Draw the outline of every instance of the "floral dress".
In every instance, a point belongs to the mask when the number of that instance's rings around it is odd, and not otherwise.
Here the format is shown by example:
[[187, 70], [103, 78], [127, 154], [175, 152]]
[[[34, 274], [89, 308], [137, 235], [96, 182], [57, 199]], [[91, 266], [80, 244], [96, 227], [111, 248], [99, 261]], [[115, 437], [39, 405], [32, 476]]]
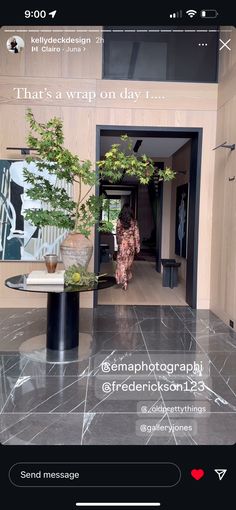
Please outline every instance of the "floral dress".
[[117, 284], [121, 284], [126, 288], [128, 282], [132, 277], [131, 267], [134, 259], [134, 255], [140, 251], [140, 238], [139, 229], [136, 221], [131, 219], [131, 224], [129, 228], [125, 229], [122, 224], [118, 219], [116, 229], [116, 234], [118, 247], [117, 262], [116, 271], [115, 275]]

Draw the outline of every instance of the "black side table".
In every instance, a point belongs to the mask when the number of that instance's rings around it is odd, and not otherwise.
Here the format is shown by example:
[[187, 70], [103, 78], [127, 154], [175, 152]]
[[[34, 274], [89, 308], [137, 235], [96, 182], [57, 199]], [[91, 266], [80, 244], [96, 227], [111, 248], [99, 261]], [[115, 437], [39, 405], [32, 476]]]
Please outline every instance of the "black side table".
[[178, 269], [181, 265], [181, 263], [176, 261], [175, 259], [161, 259], [161, 260], [163, 267], [163, 277], [162, 286], [165, 287], [169, 287], [172, 289], [178, 286]]
[[[39, 336], [37, 342], [32, 342], [35, 354], [35, 359], [54, 363], [63, 362], [78, 361], [79, 333], [80, 295], [81, 292], [95, 291], [113, 286], [116, 282], [115, 278], [111, 276], [102, 276], [98, 283], [88, 286], [39, 285], [27, 285], [26, 280], [28, 275], [18, 275], [9, 278], [4, 282], [8, 288], [21, 291], [47, 293], [47, 319], [46, 342], [46, 350], [42, 351], [39, 345]], [[41, 350], [40, 354], [37, 349]], [[31, 359], [33, 358], [31, 352]]]

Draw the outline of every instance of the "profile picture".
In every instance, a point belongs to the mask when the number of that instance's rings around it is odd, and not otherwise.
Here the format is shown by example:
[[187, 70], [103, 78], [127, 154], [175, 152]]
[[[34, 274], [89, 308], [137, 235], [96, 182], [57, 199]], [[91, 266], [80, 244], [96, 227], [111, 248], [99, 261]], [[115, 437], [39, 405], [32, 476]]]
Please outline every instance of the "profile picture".
[[24, 41], [21, 37], [17, 36], [11, 36], [7, 41], [6, 45], [9, 52], [14, 53], [19, 53], [23, 50], [25, 45]]

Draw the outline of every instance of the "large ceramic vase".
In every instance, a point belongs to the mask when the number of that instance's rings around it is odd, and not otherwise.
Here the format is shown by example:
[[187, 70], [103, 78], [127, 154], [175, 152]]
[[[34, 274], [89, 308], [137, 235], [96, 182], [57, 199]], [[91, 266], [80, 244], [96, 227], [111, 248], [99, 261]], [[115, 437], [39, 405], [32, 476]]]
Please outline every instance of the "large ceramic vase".
[[70, 232], [64, 240], [60, 246], [62, 260], [65, 268], [66, 269], [73, 265], [79, 265], [86, 269], [87, 269], [90, 260], [92, 256], [93, 250], [93, 246], [91, 242], [86, 237], [81, 234]]

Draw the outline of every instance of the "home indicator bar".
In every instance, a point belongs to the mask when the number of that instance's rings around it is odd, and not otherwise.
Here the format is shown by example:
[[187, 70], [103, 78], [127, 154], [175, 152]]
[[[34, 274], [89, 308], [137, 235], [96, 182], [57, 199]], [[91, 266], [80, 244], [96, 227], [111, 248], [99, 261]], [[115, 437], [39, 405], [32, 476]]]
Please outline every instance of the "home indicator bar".
[[122, 506], [129, 507], [159, 507], [162, 505], [158, 502], [144, 502], [140, 503], [134, 502], [101, 502], [97, 503], [91, 502], [82, 503], [84, 502], [80, 502], [76, 503], [77, 508], [78, 507], [124, 507]]

